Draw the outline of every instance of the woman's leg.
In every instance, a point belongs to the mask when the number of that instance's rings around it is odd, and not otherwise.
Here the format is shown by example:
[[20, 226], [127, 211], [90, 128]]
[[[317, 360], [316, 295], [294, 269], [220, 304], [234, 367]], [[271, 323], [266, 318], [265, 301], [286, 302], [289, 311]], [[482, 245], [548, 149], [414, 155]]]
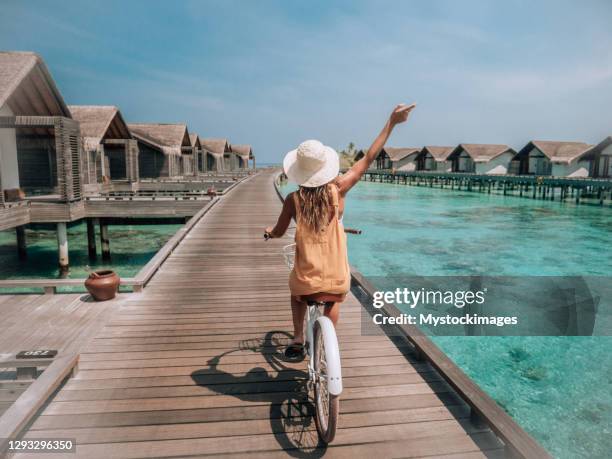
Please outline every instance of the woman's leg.
[[291, 302], [292, 314], [294, 329], [294, 343], [304, 343], [304, 323], [307, 306], [305, 302], [299, 301], [297, 297], [291, 296]]
[[325, 307], [324, 315], [328, 317], [332, 322], [336, 327], [339, 318], [340, 308], [341, 303], [340, 302], [336, 302], [331, 305], [332, 306]]

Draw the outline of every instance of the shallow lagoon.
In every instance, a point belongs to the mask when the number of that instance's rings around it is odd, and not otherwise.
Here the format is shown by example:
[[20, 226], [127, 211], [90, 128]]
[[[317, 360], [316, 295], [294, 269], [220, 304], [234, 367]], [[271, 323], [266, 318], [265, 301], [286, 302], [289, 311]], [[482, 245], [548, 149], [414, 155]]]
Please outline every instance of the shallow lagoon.
[[[84, 278], [88, 276], [88, 269], [113, 269], [122, 277], [134, 277], [138, 272], [172, 236], [182, 226], [178, 224], [150, 225], [109, 225], [111, 261], [102, 261], [101, 254], [99, 228], [96, 228], [96, 238], [98, 257], [94, 262], [88, 258], [86, 223], [77, 223], [68, 227], [69, 259], [70, 265], [69, 278]], [[27, 247], [27, 260], [21, 262], [17, 255], [15, 231], [0, 231], [0, 279], [18, 279], [57, 278], [59, 274], [57, 256], [57, 247], [56, 230], [42, 228], [26, 229]]]
[[[612, 209], [523, 198], [388, 184], [360, 182], [348, 198], [345, 214], [345, 225], [363, 230], [362, 236], [349, 236], [349, 255], [351, 263], [366, 276], [399, 276], [412, 275], [439, 276], [482, 275], [557, 276], [570, 275], [593, 276], [612, 276], [612, 259], [609, 248], [612, 243]], [[612, 337], [433, 337], [436, 343], [471, 377], [557, 458], [608, 458], [612, 450]]]

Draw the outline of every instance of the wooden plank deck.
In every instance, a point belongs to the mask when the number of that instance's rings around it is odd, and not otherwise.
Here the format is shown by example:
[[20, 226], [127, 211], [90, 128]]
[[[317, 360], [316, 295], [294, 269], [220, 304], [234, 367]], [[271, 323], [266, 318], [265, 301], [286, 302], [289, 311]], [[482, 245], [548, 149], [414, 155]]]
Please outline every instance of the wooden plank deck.
[[30, 385], [30, 380], [16, 380], [15, 367], [3, 365], [1, 359], [6, 359], [22, 350], [51, 349], [59, 350], [58, 356], [76, 352], [92, 337], [96, 335], [104, 323], [121, 300], [119, 299], [102, 303], [93, 303], [86, 294], [49, 295], [0, 295], [0, 309], [2, 316], [0, 339], [0, 417]]
[[272, 172], [264, 172], [236, 187], [195, 226], [160, 269], [142, 293], [130, 295], [110, 321], [80, 354], [79, 371], [56, 395], [24, 435], [28, 438], [70, 437], [77, 440], [77, 457], [188, 457], [208, 455], [230, 457], [355, 457], [502, 457], [502, 444], [488, 429], [471, 424], [468, 408], [428, 364], [415, 361], [407, 351], [409, 345], [399, 338], [360, 335], [361, 306], [352, 294], [343, 306], [338, 330], [345, 388], [342, 395], [339, 428], [334, 444], [326, 448], [319, 444], [312, 416], [313, 408], [304, 391], [306, 362], [288, 363], [281, 355], [290, 336], [291, 321], [287, 275], [280, 249], [286, 240], [263, 241], [261, 229], [275, 221], [281, 206], [274, 190]]

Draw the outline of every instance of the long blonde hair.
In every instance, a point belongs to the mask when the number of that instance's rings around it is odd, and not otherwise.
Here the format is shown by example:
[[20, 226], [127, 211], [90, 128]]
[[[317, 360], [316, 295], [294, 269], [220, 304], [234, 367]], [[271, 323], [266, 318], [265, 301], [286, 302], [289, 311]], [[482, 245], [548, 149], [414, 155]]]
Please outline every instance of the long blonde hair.
[[303, 221], [308, 228], [315, 232], [319, 232], [329, 223], [332, 198], [327, 184], [316, 187], [299, 187], [297, 192], [300, 209], [300, 214]]

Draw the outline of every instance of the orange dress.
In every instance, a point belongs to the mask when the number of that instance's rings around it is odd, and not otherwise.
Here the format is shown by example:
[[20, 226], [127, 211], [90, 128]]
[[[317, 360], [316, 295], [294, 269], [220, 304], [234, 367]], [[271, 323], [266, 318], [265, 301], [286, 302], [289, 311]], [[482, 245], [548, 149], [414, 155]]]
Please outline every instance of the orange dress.
[[292, 193], [295, 205], [296, 229], [295, 235], [296, 249], [294, 261], [294, 267], [290, 274], [289, 281], [290, 292], [294, 296], [311, 295], [315, 293], [346, 294], [350, 288], [350, 272], [347, 253], [346, 233], [339, 219], [339, 193], [336, 184], [329, 184], [329, 189], [332, 198], [333, 216], [327, 226], [317, 233], [302, 222], [298, 193]]

